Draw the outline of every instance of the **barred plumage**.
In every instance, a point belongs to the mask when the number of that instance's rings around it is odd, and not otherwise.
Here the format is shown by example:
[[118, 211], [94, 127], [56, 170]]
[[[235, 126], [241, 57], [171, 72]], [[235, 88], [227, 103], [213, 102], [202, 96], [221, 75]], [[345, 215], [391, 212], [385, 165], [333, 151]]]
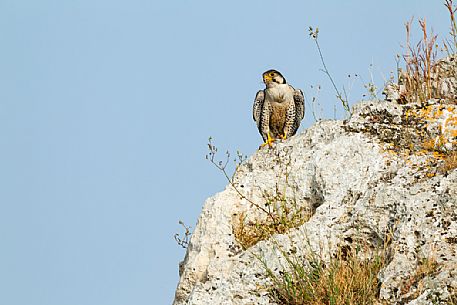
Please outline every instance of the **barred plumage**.
[[304, 116], [305, 109], [303, 92], [299, 89], [295, 89], [287, 83], [282, 74], [275, 70], [267, 70], [263, 75], [263, 80], [266, 85], [266, 89], [258, 91], [255, 98], [253, 108], [253, 118], [262, 137], [265, 142], [263, 145], [271, 145], [276, 139], [280, 138], [285, 139], [291, 136], [295, 135]]

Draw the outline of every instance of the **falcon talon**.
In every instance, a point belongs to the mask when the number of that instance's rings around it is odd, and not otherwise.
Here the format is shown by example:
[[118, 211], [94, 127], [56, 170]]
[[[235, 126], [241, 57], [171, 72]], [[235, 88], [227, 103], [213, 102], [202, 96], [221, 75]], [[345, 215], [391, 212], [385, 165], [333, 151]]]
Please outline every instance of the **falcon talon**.
[[270, 133], [267, 133], [267, 138], [265, 142], [266, 143], [263, 143], [260, 147], [260, 148], [268, 145], [271, 148], [272, 147], [274, 142], [275, 142], [275, 139], [270, 136]]
[[303, 92], [299, 89], [295, 89], [291, 85], [287, 84], [285, 79], [281, 73], [275, 70], [269, 70], [263, 73], [263, 78], [266, 88], [257, 92], [253, 107], [253, 118], [256, 123], [257, 127], [265, 142], [260, 147], [268, 146], [272, 148], [272, 143], [277, 139], [285, 140], [289, 137], [295, 135], [304, 116], [305, 109]]
[[273, 147], [272, 143], [264, 143], [260, 145], [259, 148], [260, 149], [267, 146], [268, 148], [272, 148]]

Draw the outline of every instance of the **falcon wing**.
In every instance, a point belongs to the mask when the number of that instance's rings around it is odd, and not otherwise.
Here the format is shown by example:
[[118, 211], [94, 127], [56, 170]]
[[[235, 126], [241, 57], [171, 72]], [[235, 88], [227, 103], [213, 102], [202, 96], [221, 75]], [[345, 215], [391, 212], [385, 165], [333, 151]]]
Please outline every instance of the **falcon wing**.
[[305, 106], [304, 101], [304, 97], [303, 92], [299, 89], [295, 89], [294, 92], [294, 100], [296, 112], [296, 119], [298, 122], [298, 123], [304, 118]]
[[295, 118], [294, 123], [292, 129], [293, 129], [292, 136], [296, 133], [299, 128], [301, 120], [304, 118], [305, 107], [304, 102], [304, 97], [303, 92], [299, 89], [292, 89], [294, 90], [293, 99], [294, 97], [295, 111]]
[[260, 128], [261, 124], [260, 122], [261, 120], [261, 115], [264, 102], [264, 92], [265, 91], [261, 90], [257, 92], [254, 102], [253, 109], [253, 118], [260, 132], [262, 132]]

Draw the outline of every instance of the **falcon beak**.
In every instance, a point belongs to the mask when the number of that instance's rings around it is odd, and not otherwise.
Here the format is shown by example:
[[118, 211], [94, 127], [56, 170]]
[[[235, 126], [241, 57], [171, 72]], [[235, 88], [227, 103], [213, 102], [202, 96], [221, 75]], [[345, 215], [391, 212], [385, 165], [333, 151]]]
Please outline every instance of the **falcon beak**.
[[272, 78], [268, 75], [264, 75], [263, 78], [264, 83], [268, 83], [272, 81]]

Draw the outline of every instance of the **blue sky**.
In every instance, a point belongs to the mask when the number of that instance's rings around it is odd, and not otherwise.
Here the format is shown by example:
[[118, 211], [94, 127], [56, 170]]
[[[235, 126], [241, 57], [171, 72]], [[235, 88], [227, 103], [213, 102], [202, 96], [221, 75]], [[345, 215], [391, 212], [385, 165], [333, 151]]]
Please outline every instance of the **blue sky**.
[[[178, 264], [186, 253], [173, 241], [173, 235], [181, 230], [178, 219], [194, 227], [205, 198], [223, 189], [226, 184], [222, 176], [205, 159], [207, 139], [210, 135], [221, 150], [241, 151], [250, 156], [262, 142], [251, 116], [252, 101], [257, 90], [262, 88], [261, 73], [271, 67], [281, 71], [289, 83], [304, 90], [308, 100], [316, 93], [310, 86], [322, 85], [319, 102], [323, 118], [333, 118], [335, 104], [339, 118], [343, 114], [330, 83], [322, 72], [317, 51], [306, 32], [309, 26], [320, 27], [319, 40], [329, 69], [339, 87], [346, 86], [352, 103], [361, 99], [364, 92], [363, 83], [370, 79], [370, 64], [375, 83], [380, 87], [395, 69], [395, 55], [403, 52], [401, 46], [404, 41], [404, 22], [413, 16], [426, 18], [441, 38], [447, 32], [448, 22], [445, 8], [439, 0], [367, 1], [356, 0], [340, 1], [194, 1], [98, 0], [52, 1], [0, 0], [0, 304], [17, 305], [72, 305], [171, 304], [178, 279]], [[314, 121], [308, 106], [302, 128], [309, 127]], [[348, 74], [362, 76], [354, 81], [351, 90]]]

